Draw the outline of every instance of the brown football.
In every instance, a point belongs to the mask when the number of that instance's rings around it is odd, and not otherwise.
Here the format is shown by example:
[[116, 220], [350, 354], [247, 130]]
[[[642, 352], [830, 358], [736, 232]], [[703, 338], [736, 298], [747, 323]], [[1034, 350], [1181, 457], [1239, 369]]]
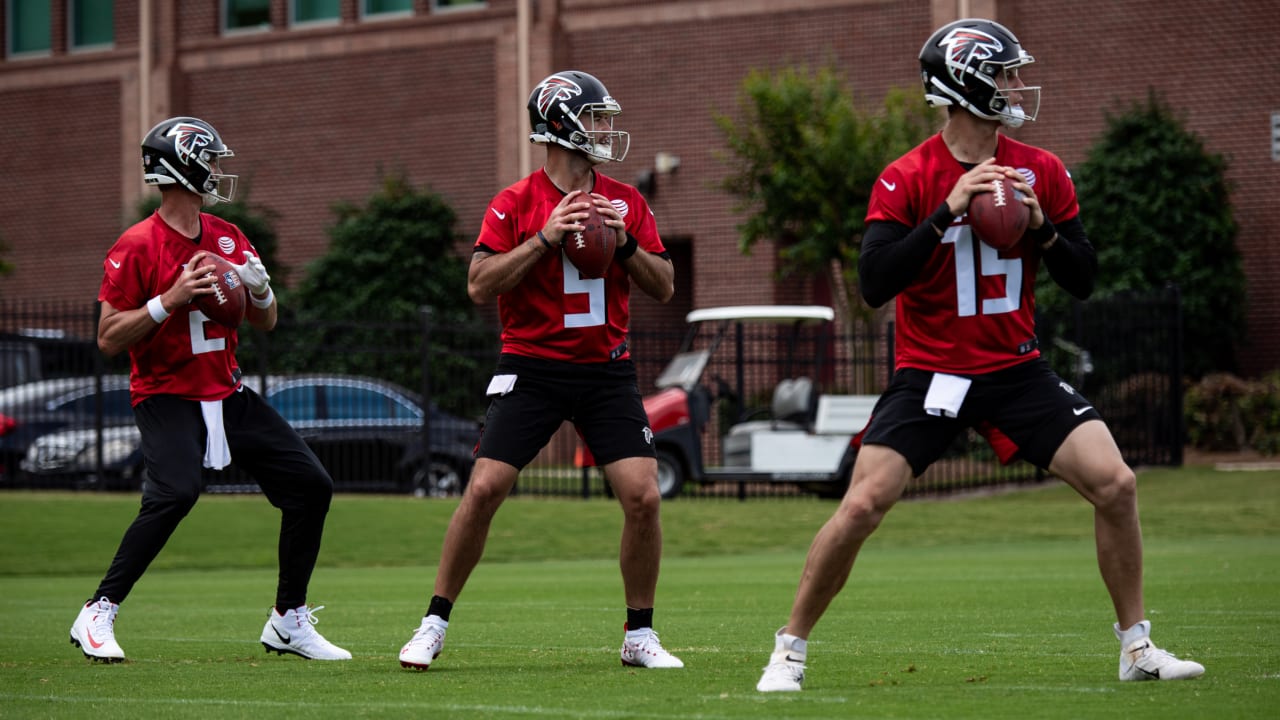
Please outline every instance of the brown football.
[[585, 226], [582, 232], [566, 232], [562, 245], [565, 255], [578, 270], [580, 275], [585, 278], [598, 278], [603, 277], [612, 261], [616, 243], [616, 234], [614, 229], [605, 225], [604, 218], [593, 204], [587, 211], [589, 216], [578, 224]]
[[238, 274], [230, 262], [221, 256], [208, 255], [201, 262], [202, 266], [210, 269], [216, 280], [213, 293], [196, 295], [195, 304], [210, 320], [234, 329], [239, 326], [245, 316], [247, 295], [245, 288]]
[[994, 182], [992, 191], [975, 194], [970, 201], [968, 212], [971, 227], [981, 240], [998, 250], [1008, 250], [1016, 246], [1025, 233], [1029, 220], [1030, 209], [1021, 200], [1022, 194], [1014, 189], [1010, 178], [1001, 178]]

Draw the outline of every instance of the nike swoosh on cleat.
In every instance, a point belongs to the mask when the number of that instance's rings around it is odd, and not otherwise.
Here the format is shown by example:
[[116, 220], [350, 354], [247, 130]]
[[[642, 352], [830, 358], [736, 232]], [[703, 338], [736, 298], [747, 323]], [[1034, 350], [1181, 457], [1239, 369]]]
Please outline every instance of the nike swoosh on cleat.
[[1158, 680], [1160, 678], [1159, 669], [1154, 671], [1150, 671], [1138, 666], [1134, 666], [1138, 671], [1146, 675], [1151, 678]]
[[785, 661], [790, 662], [802, 663], [805, 661], [802, 659], [793, 658], [789, 654], [785, 656]]
[[281, 640], [286, 644], [291, 644], [291, 637], [284, 634], [279, 631], [273, 624], [272, 629], [280, 640]]
[[86, 635], [89, 643], [92, 648], [96, 649], [100, 648], [106, 643], [97, 641], [93, 637], [91, 631], [86, 630]]
[[1080, 416], [1084, 413], [1091, 409], [1094, 406], [1085, 406], [1081, 408], [1077, 408], [1073, 409], [1073, 415]]

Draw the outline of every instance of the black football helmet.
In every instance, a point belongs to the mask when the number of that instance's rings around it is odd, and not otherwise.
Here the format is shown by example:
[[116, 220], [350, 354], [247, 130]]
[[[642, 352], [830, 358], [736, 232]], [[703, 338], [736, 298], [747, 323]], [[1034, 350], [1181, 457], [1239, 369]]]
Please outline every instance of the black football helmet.
[[185, 116], [166, 119], [155, 126], [144, 137], [141, 144], [145, 185], [180, 185], [190, 191], [204, 197], [207, 204], [230, 202], [234, 194], [237, 176], [223, 174], [213, 166], [222, 159], [234, 156], [233, 152], [226, 146], [217, 131], [207, 121]]
[[532, 129], [530, 141], [539, 144], [554, 144], [584, 153], [594, 164], [623, 160], [629, 148], [629, 133], [613, 130], [613, 118], [621, 112], [620, 104], [610, 96], [604, 85], [592, 75], [578, 71], [565, 71], [551, 75], [539, 83], [531, 93], [528, 104]]
[[[1014, 34], [1001, 24], [986, 19], [961, 19], [948, 24], [939, 29], [926, 41], [919, 54], [926, 101], [933, 106], [957, 105], [984, 119], [998, 120], [1008, 127], [1019, 127], [1027, 120], [1035, 120], [1040, 103], [1040, 86], [1011, 88], [1021, 96], [1021, 104], [1014, 105], [1009, 98], [1008, 84], [1017, 78], [1017, 68], [1035, 61], [1022, 47]], [[1003, 88], [996, 83], [1001, 76], [1006, 82]]]

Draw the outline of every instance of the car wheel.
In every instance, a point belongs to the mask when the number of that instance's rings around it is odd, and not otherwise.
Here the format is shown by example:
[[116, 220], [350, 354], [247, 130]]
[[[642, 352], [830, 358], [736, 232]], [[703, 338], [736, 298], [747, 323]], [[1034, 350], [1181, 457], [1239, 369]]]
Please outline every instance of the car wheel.
[[444, 497], [460, 495], [465, 488], [467, 477], [463, 471], [448, 461], [438, 458], [432, 458], [425, 467], [418, 469], [413, 476], [410, 491], [415, 497]]
[[658, 485], [662, 499], [670, 499], [676, 497], [680, 492], [683, 486], [685, 473], [682, 465], [677, 457], [671, 452], [661, 449], [657, 452], [658, 474]]

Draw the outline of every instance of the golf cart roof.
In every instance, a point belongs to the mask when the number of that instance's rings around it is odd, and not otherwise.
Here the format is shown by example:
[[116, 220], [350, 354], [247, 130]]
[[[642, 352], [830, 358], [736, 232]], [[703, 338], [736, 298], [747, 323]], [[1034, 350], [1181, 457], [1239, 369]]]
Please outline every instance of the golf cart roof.
[[688, 324], [711, 321], [760, 321], [769, 322], [792, 321], [832, 321], [836, 315], [831, 307], [816, 305], [749, 305], [747, 306], [730, 306], [693, 310], [685, 317]]

